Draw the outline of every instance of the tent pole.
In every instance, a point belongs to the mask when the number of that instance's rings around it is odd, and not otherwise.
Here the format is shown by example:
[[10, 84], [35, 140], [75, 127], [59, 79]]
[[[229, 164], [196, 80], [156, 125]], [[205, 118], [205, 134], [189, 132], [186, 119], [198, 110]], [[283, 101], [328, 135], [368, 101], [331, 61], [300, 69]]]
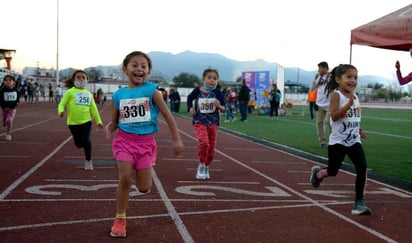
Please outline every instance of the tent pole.
[[352, 44], [350, 44], [350, 51], [349, 64], [352, 64]]

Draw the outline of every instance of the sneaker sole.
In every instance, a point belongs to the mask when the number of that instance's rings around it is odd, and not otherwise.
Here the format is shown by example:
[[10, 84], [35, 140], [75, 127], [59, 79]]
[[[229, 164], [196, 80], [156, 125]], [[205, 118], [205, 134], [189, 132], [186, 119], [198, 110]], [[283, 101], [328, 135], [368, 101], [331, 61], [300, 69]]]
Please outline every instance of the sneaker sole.
[[320, 186], [320, 182], [319, 184], [316, 184], [312, 183], [313, 178], [314, 174], [315, 169], [316, 170], [318, 171], [321, 169], [317, 166], [314, 166], [314, 168], [313, 166], [311, 170], [310, 183], [313, 185], [311, 186], [318, 187]]
[[361, 211], [355, 210], [351, 210], [352, 215], [370, 215], [372, 214], [371, 210], [367, 209], [368, 210]]
[[125, 235], [121, 234], [113, 234], [111, 231], [110, 235], [111, 237], [116, 238], [125, 238], [126, 237], [126, 233]]
[[205, 176], [201, 177], [203, 176], [196, 176], [196, 179], [200, 180], [204, 180], [207, 178]]

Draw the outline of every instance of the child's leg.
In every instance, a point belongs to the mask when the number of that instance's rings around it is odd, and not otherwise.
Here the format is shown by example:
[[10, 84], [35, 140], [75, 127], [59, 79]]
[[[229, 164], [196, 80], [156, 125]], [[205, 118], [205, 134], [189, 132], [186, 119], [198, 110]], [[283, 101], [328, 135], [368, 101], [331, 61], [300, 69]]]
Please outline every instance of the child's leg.
[[90, 135], [91, 137], [91, 131], [92, 123], [90, 122], [88, 122], [82, 125], [82, 134], [81, 138], [85, 156], [85, 159], [88, 161], [92, 160], [91, 159], [92, 147], [91, 140]]
[[118, 162], [118, 179], [119, 177], [118, 187], [116, 193], [116, 212], [117, 216], [120, 215], [124, 215], [124, 218], [125, 217], [127, 206], [128, 208], [129, 194], [132, 182], [132, 176], [133, 166], [131, 163], [123, 162]]
[[147, 168], [145, 169], [140, 169], [136, 171], [136, 185], [140, 193], [146, 193], [150, 192], [152, 185], [152, 168]]
[[12, 126], [13, 126], [13, 121], [15, 117], [16, 111], [16, 109], [10, 109], [8, 108], [3, 111], [4, 117], [4, 121], [6, 128], [6, 134], [10, 134]]
[[209, 139], [208, 135], [207, 126], [200, 124], [194, 124], [195, 132], [197, 138], [199, 142], [198, 147], [197, 145], [198, 151], [198, 156], [200, 163], [205, 164], [207, 160], [209, 147]]
[[328, 166], [325, 168], [321, 169], [316, 173], [316, 177], [321, 181], [324, 178], [330, 176], [336, 176], [341, 166], [345, 156], [345, 147], [339, 144], [334, 144], [336, 145], [329, 145], [328, 148]]
[[215, 147], [217, 139], [217, 133], [218, 127], [217, 125], [214, 125], [207, 127], [207, 132], [209, 144], [207, 153], [207, 157], [205, 163], [207, 167], [213, 160], [215, 155]]
[[91, 122], [87, 122], [87, 123], [79, 125], [69, 125], [69, 128], [72, 134], [76, 148], [84, 148], [84, 152], [85, 154], [86, 160], [90, 160], [91, 158], [91, 143], [90, 139], [91, 129]]
[[364, 199], [364, 191], [366, 183], [367, 175], [367, 165], [365, 155], [362, 147], [360, 143], [355, 143], [350, 149], [348, 153], [348, 155], [355, 167], [356, 173], [356, 181], [355, 185], [356, 191], [356, 199]]

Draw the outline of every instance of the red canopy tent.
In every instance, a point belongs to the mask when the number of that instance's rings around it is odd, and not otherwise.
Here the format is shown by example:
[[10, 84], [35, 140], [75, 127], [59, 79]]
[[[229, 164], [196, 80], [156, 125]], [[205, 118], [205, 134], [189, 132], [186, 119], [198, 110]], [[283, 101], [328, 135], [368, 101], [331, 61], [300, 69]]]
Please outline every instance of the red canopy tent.
[[373, 47], [393, 50], [408, 51], [412, 48], [412, 3], [410, 5], [377, 19], [371, 22], [351, 30], [351, 42], [350, 59], [352, 59], [352, 46], [353, 44], [370, 46]]

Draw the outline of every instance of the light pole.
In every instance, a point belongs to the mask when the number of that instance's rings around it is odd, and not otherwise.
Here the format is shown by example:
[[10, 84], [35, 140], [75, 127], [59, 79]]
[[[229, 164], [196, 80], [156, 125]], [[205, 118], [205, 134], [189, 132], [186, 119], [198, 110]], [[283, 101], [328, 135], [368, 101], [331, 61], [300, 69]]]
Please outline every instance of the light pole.
[[56, 88], [59, 84], [59, 0], [57, 0], [57, 19], [56, 40], [56, 73]]

